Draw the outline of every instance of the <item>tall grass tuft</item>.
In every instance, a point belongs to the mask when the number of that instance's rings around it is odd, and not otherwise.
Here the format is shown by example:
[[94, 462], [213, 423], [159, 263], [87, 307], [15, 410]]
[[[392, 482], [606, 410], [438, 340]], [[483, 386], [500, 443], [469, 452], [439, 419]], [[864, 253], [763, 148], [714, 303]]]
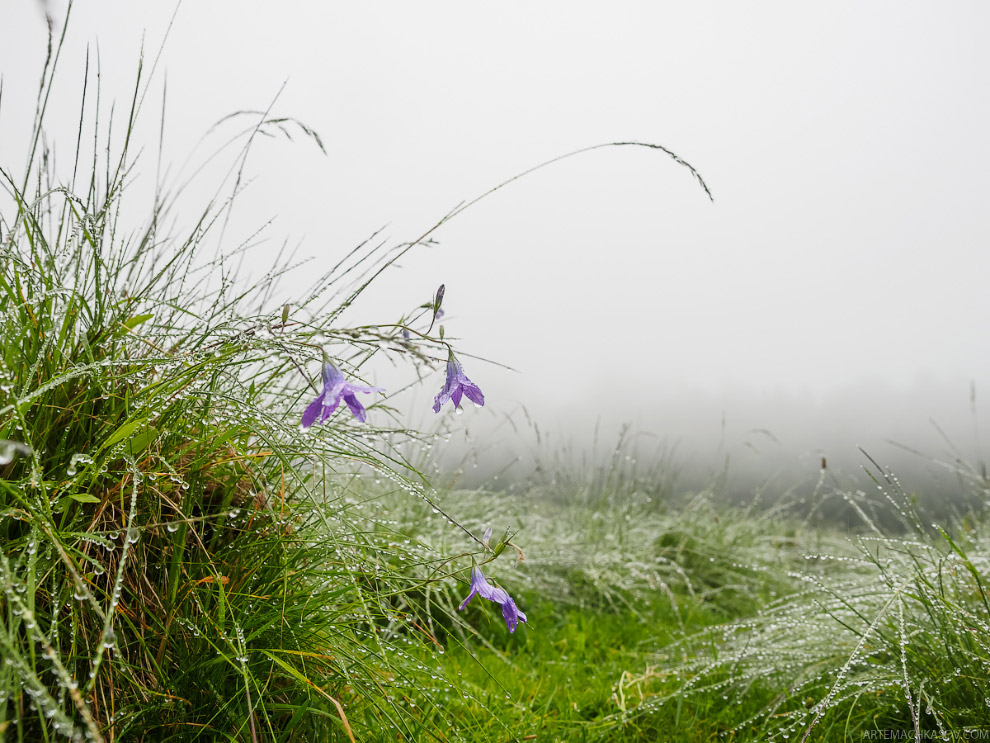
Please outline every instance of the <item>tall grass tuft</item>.
[[[118, 147], [109, 135], [89, 160], [81, 143], [102, 138], [99, 96], [83, 91], [77, 149], [71, 175], [63, 180], [44, 138], [44, 116], [62, 44], [56, 39], [46, 65], [25, 175], [0, 169], [6, 202], [0, 214], [0, 610], [0, 733], [14, 740], [354, 740], [364, 732], [416, 739], [449, 726], [442, 702], [452, 689], [408, 645], [438, 646], [401, 598], [412, 586], [365, 502], [362, 480], [375, 472], [414, 496], [427, 496], [426, 486], [395, 445], [416, 434], [391, 424], [362, 426], [340, 412], [323, 426], [301, 431], [300, 414], [313, 395], [324, 351], [349, 375], [359, 378], [369, 358], [393, 354], [422, 367], [440, 361], [441, 340], [421, 332], [412, 343], [400, 334], [415, 316], [384, 326], [343, 328], [332, 322], [392, 257], [357, 248], [291, 307], [272, 306], [271, 289], [283, 271], [278, 262], [251, 288], [239, 288], [235, 267], [245, 245], [222, 251], [224, 227], [240, 188], [240, 167], [254, 137], [296, 124], [260, 115], [243, 134], [229, 181], [183, 233], [169, 213], [175, 198], [160, 183], [147, 217], [134, 219], [131, 137], [143, 94], [140, 70]], [[369, 412], [374, 423], [389, 419], [388, 408], [378, 402]]]
[[[801, 539], [804, 566], [786, 571], [792, 588], [763, 604], [757, 612], [720, 626], [716, 643], [710, 630], [678, 643], [691, 651], [690, 658], [676, 664], [660, 664], [666, 681], [641, 700], [636, 714], [649, 716], [668, 706], [686, 703], [703, 704], [719, 697], [729, 706], [721, 712], [720, 732], [729, 739], [787, 741], [858, 739], [885, 734], [913, 740], [958, 739], [983, 729], [990, 716], [990, 642], [990, 599], [986, 593], [990, 574], [990, 551], [985, 516], [969, 515], [948, 524], [926, 523], [922, 513], [891, 473], [878, 468], [876, 498], [861, 492], [837, 492], [861, 518], [859, 533], [842, 541], [833, 539], [816, 549]], [[882, 528], [872, 514], [882, 513], [884, 505], [899, 529]]]

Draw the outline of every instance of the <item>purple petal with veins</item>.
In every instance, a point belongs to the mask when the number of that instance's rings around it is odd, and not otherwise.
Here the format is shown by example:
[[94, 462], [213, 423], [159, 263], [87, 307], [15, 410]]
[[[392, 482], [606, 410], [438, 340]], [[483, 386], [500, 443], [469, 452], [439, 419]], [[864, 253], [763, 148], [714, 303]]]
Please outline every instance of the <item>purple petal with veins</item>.
[[358, 421], [365, 422], [366, 418], [366, 411], [354, 393], [360, 392], [367, 394], [378, 391], [384, 391], [382, 388], [355, 384], [348, 382], [342, 372], [328, 361], [324, 361], [322, 373], [323, 388], [314, 401], [307, 406], [302, 417], [302, 428], [308, 428], [316, 422], [322, 423], [326, 421], [339, 405], [342, 399]]
[[463, 610], [471, 599], [476, 595], [501, 605], [503, 616], [510, 633], [514, 632], [519, 620], [526, 622], [527, 618], [525, 614], [519, 610], [514, 601], [504, 589], [494, 586], [487, 581], [479, 568], [475, 566], [472, 570], [471, 579], [471, 590], [458, 609]]
[[445, 383], [440, 393], [436, 396], [433, 408], [435, 412], [439, 413], [440, 409], [448, 400], [452, 401], [455, 407], [459, 407], [463, 395], [479, 406], [483, 406], [485, 401], [481, 389], [467, 377], [459, 363], [451, 357], [447, 363], [447, 367]]

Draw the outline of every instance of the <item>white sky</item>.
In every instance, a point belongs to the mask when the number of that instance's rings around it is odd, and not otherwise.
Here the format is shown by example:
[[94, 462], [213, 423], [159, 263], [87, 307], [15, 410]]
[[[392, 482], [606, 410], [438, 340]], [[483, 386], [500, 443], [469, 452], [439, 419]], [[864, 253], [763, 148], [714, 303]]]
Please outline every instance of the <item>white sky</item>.
[[[383, 224], [393, 241], [412, 240], [451, 208], [524, 169], [571, 150], [608, 141], [635, 140], [664, 144], [700, 170], [716, 198], [712, 205], [687, 171], [659, 153], [629, 148], [598, 150], [543, 170], [490, 197], [436, 233], [439, 247], [414, 251], [355, 311], [355, 322], [386, 322], [429, 297], [441, 281], [447, 285], [448, 333], [462, 337], [461, 350], [506, 363], [520, 374], [470, 361], [467, 372], [503, 411], [521, 404], [546, 417], [568, 407], [585, 426], [602, 414], [633, 420], [655, 405], [643, 426], [663, 430], [664, 402], [707, 396], [803, 396], [822, 405], [842, 389], [899, 389], [927, 420], [925, 391], [939, 385], [954, 390], [965, 408], [969, 381], [990, 382], [990, 248], [990, 44], [990, 6], [982, 2], [612, 2], [396, 2], [350, 3], [190, 0], [181, 5], [147, 102], [145, 141], [156, 142], [162, 83], [167, 77], [166, 152], [180, 163], [214, 121], [236, 110], [266, 108], [285, 84], [272, 113], [296, 117], [321, 133], [329, 155], [306, 143], [265, 142], [248, 163], [255, 181], [238, 215], [245, 235], [272, 215], [271, 247], [288, 237], [324, 268]], [[173, 9], [168, 2], [108, 0], [75, 4], [62, 70], [64, 87], [49, 120], [72, 149], [85, 46], [99, 47], [104, 97], [128, 102], [143, 31], [147, 57], [156, 53]], [[25, 0], [0, 5], [0, 68], [4, 82], [0, 124], [0, 163], [17, 170], [44, 55], [45, 29], [39, 5]], [[61, 20], [65, 0], [48, 6]], [[153, 179], [154, 157], [142, 169]]]

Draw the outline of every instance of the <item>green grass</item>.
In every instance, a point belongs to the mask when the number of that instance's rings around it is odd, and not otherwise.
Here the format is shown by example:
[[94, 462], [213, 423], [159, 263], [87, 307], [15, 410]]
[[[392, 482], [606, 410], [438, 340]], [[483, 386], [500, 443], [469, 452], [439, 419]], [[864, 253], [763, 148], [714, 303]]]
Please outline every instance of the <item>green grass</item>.
[[[531, 621], [511, 636], [490, 607], [465, 611], [465, 620], [479, 629], [484, 641], [451, 633], [443, 665], [447, 677], [466, 691], [457, 704], [474, 722], [461, 728], [468, 740], [802, 740], [852, 739], [891, 729], [914, 740], [915, 733], [950, 736], [985, 727], [990, 707], [988, 620], [984, 590], [990, 547], [983, 518], [971, 515], [940, 531], [922, 526], [905, 495], [890, 484], [872, 504], [853, 492], [818, 493], [821, 498], [855, 498], [864, 519], [858, 534], [843, 533], [794, 512], [728, 506], [710, 492], [688, 500], [656, 499], [631, 486], [621, 491], [597, 489], [606, 480], [604, 467], [576, 487], [572, 474], [570, 503], [536, 486], [514, 495], [455, 490], [444, 497], [470, 522], [518, 528], [527, 559], [518, 564], [500, 562], [492, 574], [510, 588]], [[457, 549], [446, 530], [407, 501], [390, 501], [389, 515], [423, 552]], [[867, 512], [896, 506], [902, 529], [880, 532]], [[438, 603], [451, 607], [467, 589], [463, 587]]]
[[[0, 169], [5, 199], [0, 215], [0, 315], [4, 329], [0, 360], [0, 730], [10, 740], [348, 740], [391, 731], [410, 740], [446, 718], [429, 666], [405, 652], [406, 642], [426, 642], [396, 607], [410, 580], [388, 562], [397, 555], [369, 527], [354, 489], [371, 472], [399, 483], [410, 498], [425, 496], [424, 483], [393, 445], [420, 435], [393, 425], [390, 408], [379, 402], [370, 415], [384, 426], [362, 426], [339, 414], [324, 426], [302, 432], [298, 424], [325, 352], [356, 379], [372, 358], [394, 357], [408, 363], [413, 375], [445, 360], [448, 343], [423, 331], [439, 304], [431, 302], [387, 326], [341, 327], [335, 320], [391, 257], [354, 251], [285, 309], [270, 298], [272, 282], [284, 272], [276, 262], [260, 282], [239, 282], [234, 267], [244, 246], [225, 248], [225, 228], [239, 188], [240, 169], [255, 136], [291, 127], [291, 120], [259, 118], [241, 138], [241, 150], [216, 198], [185, 226], [169, 218], [172, 201], [158, 195], [147, 215], [126, 200], [135, 166], [128, 143], [143, 96], [140, 71], [123, 129], [129, 135], [118, 149], [110, 139], [87, 154], [84, 142], [101, 142], [101, 101], [90, 92], [82, 97], [78, 147], [70, 172], [59, 171], [43, 136], [44, 115], [61, 44], [53, 43], [33, 132], [33, 157], [22, 179]], [[413, 343], [399, 334], [407, 327], [419, 333]]]

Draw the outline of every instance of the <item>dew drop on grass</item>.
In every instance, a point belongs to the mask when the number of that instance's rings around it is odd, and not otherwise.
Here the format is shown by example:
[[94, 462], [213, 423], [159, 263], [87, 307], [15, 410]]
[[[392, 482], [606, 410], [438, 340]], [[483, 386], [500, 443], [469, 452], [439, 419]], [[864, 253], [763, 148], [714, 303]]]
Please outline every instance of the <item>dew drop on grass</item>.
[[179, 526], [177, 522], [171, 522], [166, 525], [166, 530], [171, 533], [175, 533], [178, 530]]
[[[32, 452], [31, 447], [19, 442], [4, 440], [0, 440], [0, 465], [5, 465], [11, 463], [16, 456], [29, 456]], [[20, 426], [17, 426], [15, 430], [20, 430]]]

